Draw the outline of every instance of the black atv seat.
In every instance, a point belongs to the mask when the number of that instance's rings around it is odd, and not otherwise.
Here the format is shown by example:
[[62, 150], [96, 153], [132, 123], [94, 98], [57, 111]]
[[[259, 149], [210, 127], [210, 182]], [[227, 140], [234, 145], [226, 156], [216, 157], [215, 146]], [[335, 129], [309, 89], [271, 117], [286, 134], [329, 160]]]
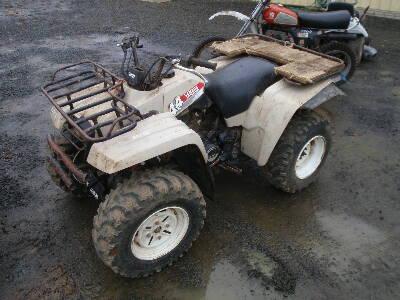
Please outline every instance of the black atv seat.
[[348, 10], [341, 10], [337, 11], [334, 11], [318, 13], [313, 13], [297, 12], [299, 17], [301, 27], [304, 27], [320, 29], [347, 29], [351, 20], [351, 16]]
[[275, 64], [263, 58], [249, 56], [240, 59], [216, 71], [205, 76], [209, 82], [205, 85], [205, 94], [214, 102], [221, 112], [225, 119], [238, 114], [247, 110], [255, 96], [263, 92], [268, 87], [277, 81], [280, 77], [274, 71]]

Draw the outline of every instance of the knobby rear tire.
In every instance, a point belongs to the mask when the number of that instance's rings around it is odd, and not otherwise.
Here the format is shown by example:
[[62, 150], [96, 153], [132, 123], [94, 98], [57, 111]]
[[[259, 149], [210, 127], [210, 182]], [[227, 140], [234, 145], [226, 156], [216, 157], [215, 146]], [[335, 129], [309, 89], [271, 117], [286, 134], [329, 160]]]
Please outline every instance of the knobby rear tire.
[[[292, 118], [273, 151], [266, 165], [262, 167], [261, 172], [274, 187], [288, 193], [294, 193], [305, 188], [315, 181], [319, 172], [324, 164], [328, 155], [331, 146], [332, 138], [332, 134], [329, 121], [325, 118], [313, 111], [299, 111]], [[296, 174], [296, 163], [300, 153], [306, 143], [315, 136], [322, 136], [326, 142], [326, 147], [322, 160], [315, 171], [309, 177], [302, 179], [298, 178]]]

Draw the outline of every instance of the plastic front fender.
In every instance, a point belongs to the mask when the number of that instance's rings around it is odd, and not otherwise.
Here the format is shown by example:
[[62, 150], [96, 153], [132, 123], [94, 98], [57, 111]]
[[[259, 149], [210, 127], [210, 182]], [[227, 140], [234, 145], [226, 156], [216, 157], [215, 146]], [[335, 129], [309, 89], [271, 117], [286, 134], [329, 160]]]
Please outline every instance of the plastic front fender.
[[201, 158], [206, 162], [207, 156], [204, 146], [199, 135], [182, 122], [174, 117], [171, 113], [162, 113], [138, 122], [137, 127], [131, 131], [106, 141], [93, 144], [88, 155], [87, 162], [97, 169], [109, 174], [111, 174], [135, 165], [150, 159], [183, 147], [188, 145], [192, 145], [198, 149], [201, 154]]

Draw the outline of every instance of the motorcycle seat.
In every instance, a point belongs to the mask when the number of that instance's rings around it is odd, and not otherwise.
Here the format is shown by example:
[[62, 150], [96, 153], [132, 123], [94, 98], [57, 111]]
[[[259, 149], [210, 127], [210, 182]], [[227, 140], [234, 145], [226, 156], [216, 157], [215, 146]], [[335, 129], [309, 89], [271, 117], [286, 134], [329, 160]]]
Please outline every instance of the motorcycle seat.
[[336, 11], [345, 10], [349, 11], [349, 12], [352, 17], [356, 17], [359, 18], [360, 16], [359, 12], [356, 10], [355, 9], [353, 4], [344, 2], [332, 2], [328, 4], [327, 11]]
[[297, 13], [299, 18], [300, 24], [303, 27], [313, 28], [320, 29], [347, 29], [351, 20], [351, 16], [348, 10], [340, 10], [338, 11], [333, 11], [317, 13], [313, 13], [299, 12]]
[[224, 118], [228, 118], [234, 116], [247, 110], [255, 96], [262, 93], [268, 87], [278, 80], [281, 77], [275, 73], [274, 69], [277, 65], [270, 61], [259, 57], [247, 56], [236, 61], [216, 71], [205, 76], [208, 81], [205, 87], [205, 93], [210, 100], [218, 107]]

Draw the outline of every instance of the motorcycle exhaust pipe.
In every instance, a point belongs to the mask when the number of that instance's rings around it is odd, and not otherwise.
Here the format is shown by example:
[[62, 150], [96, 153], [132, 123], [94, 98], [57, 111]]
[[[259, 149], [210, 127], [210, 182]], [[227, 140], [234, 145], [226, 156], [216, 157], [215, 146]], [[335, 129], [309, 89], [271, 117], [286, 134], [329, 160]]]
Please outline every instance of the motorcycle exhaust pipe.
[[355, 40], [357, 39], [357, 35], [356, 34], [344, 33], [328, 33], [321, 35], [320, 38], [326, 38], [334, 40], [340, 39], [345, 40]]
[[364, 45], [363, 54], [363, 58], [365, 59], [369, 59], [374, 58], [377, 54], [378, 53], [377, 49], [374, 48], [370, 46], [366, 45]]

